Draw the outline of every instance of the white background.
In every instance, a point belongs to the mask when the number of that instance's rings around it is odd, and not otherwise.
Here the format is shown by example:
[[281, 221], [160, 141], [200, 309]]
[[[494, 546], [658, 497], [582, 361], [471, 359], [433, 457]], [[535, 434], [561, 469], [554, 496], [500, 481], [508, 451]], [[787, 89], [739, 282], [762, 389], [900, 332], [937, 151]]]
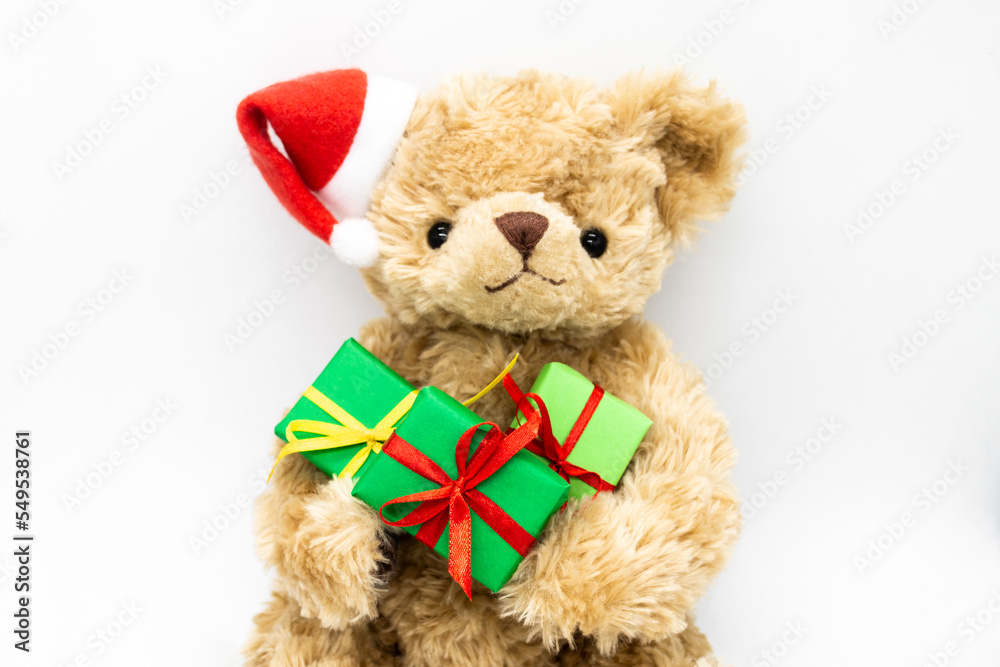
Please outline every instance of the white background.
[[[15, 665], [233, 665], [270, 588], [252, 549], [248, 510], [238, 504], [260, 489], [274, 424], [344, 339], [381, 312], [356, 273], [332, 259], [315, 265], [308, 259], [318, 245], [284, 213], [243, 153], [233, 114], [241, 97], [268, 84], [314, 71], [355, 65], [430, 88], [454, 71], [482, 68], [509, 74], [529, 65], [592, 78], [603, 84], [638, 66], [672, 66], [687, 49], [690, 71], [716, 79], [747, 108], [756, 162], [729, 215], [669, 270], [646, 315], [664, 327], [680, 354], [716, 376], [710, 390], [729, 419], [741, 459], [735, 479], [757, 506], [730, 566], [699, 606], [699, 621], [721, 657], [735, 665], [924, 665], [952, 641], [954, 657], [937, 656], [938, 665], [996, 665], [1000, 649], [1000, 586], [1000, 455], [1000, 280], [982, 262], [1000, 256], [998, 133], [1000, 8], [993, 2], [842, 1], [580, 2], [531, 2], [402, 0], [399, 12], [348, 62], [342, 50], [387, 2], [163, 2], [69, 2], [45, 20], [38, 1], [8, 0], [0, 17], [4, 140], [0, 205], [0, 307], [3, 312], [0, 421], [0, 537], [13, 535], [13, 432], [33, 432], [33, 654]], [[0, 549], [2, 663], [12, 661], [12, 547]], [[230, 350], [224, 337], [277, 289], [281, 302], [245, 342]], [[802, 467], [786, 457], [817, 434], [824, 419], [841, 425]], [[70, 150], [94, 136], [104, 118], [110, 130], [68, 175], [56, 172]], [[860, 235], [848, 238], [860, 207], [880, 212]], [[209, 185], [231, 160], [238, 171], [221, 190]], [[131, 622], [110, 644], [98, 637], [120, 618]], [[151, 422], [159, 399], [177, 405], [162, 423]], [[60, 349], [44, 347], [75, 323], [78, 333]], [[151, 433], [131, 449], [123, 434], [144, 426]], [[918, 332], [939, 310], [946, 319], [929, 336]], [[783, 290], [794, 304], [776, 316], [770, 309]], [[118, 270], [128, 283], [116, 295], [105, 291]], [[140, 91], [147, 67], [166, 74]], [[921, 346], [902, 364], [903, 337]], [[935, 503], [916, 498], [937, 482]], [[911, 160], [925, 153], [934, 162], [922, 170]], [[37, 375], [21, 376], [43, 350]], [[230, 523], [213, 537], [205, 522]], [[967, 472], [944, 482], [952, 463]], [[965, 620], [983, 610], [978, 631]], [[203, 207], [185, 220], [182, 205]], [[970, 301], [954, 290], [968, 282]]]

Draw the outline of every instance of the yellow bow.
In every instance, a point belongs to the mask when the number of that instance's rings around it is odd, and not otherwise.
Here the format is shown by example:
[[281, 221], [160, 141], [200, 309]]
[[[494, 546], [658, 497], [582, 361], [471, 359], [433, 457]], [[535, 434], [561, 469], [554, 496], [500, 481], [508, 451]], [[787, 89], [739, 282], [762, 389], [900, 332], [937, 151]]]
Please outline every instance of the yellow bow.
[[[365, 443], [364, 447], [357, 452], [339, 474], [337, 478], [349, 478], [354, 476], [372, 452], [379, 453], [384, 443], [391, 435], [397, 422], [405, 416], [412, 406], [418, 391], [412, 391], [393, 408], [372, 428], [368, 428], [328, 397], [311, 385], [303, 395], [340, 423], [336, 424], [313, 420], [293, 420], [286, 427], [286, 445], [282, 447], [268, 476], [268, 482], [277, 464], [289, 454], [340, 448]], [[492, 389], [510, 372], [517, 360], [518, 354], [513, 359], [497, 377], [481, 391], [462, 404], [467, 406], [478, 400]], [[295, 432], [312, 434], [319, 437], [300, 439]]]
[[[351, 478], [366, 461], [371, 452], [380, 453], [382, 445], [390, 436], [396, 423], [408, 412], [416, 397], [417, 391], [412, 391], [380, 420], [373, 428], [368, 428], [314, 387], [310, 386], [303, 395], [341, 424], [310, 420], [292, 420], [286, 428], [287, 444], [281, 449], [272, 469], [271, 474], [279, 461], [289, 454], [339, 448], [364, 443], [364, 447], [357, 452], [339, 474], [339, 478]], [[320, 437], [301, 439], [294, 432], [313, 434]]]

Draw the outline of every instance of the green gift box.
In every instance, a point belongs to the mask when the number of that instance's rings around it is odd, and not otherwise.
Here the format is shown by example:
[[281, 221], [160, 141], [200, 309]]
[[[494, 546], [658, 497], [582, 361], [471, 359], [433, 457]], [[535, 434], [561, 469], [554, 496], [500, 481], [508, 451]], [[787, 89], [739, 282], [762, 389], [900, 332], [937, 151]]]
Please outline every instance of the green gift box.
[[[539, 535], [550, 516], [565, 504], [569, 485], [541, 459], [522, 449], [473, 489], [487, 497], [533, 538]], [[457, 478], [456, 445], [466, 431], [482, 422], [477, 415], [457, 401], [433, 386], [420, 390], [409, 413], [396, 429], [395, 436], [403, 440], [432, 461], [452, 480]], [[388, 502], [407, 495], [439, 489], [443, 486], [423, 476], [383, 451], [356, 481], [352, 494], [377, 510]], [[510, 579], [523, 557], [478, 514], [474, 504], [471, 508], [471, 576], [495, 593]], [[421, 503], [415, 502], [385, 506], [381, 514], [387, 522], [398, 521]], [[446, 527], [432, 548], [446, 559], [449, 555], [449, 532]], [[470, 460], [487, 433], [486, 427], [481, 427], [472, 439], [469, 454]], [[417, 535], [421, 525], [404, 527], [410, 534]]]
[[[612, 487], [617, 484], [653, 422], [635, 407], [604, 391], [581, 434], [565, 460], [572, 465], [597, 474]], [[550, 419], [552, 434], [560, 444], [564, 444], [595, 391], [595, 385], [582, 374], [561, 363], [549, 363], [543, 367], [530, 390], [541, 398], [545, 405]], [[589, 497], [597, 491], [594, 487], [577, 477], [570, 477], [569, 498]], [[516, 426], [523, 421], [523, 416], [517, 414], [512, 426]]]
[[[289, 442], [289, 425], [293, 423], [292, 440], [298, 439], [297, 446], [330, 446], [322, 449], [300, 452], [314, 465], [332, 478], [348, 471], [354, 478], [370, 465], [392, 429], [383, 428], [377, 433], [359, 433], [350, 431], [324, 407], [332, 402], [365, 428], [373, 429], [393, 411], [405, 413], [403, 403], [415, 388], [352, 338], [344, 343], [311, 386], [275, 428], [277, 437]], [[324, 433], [333, 433], [333, 436], [324, 437]], [[355, 470], [345, 470], [349, 465]], [[353, 440], [354, 444], [342, 444]]]

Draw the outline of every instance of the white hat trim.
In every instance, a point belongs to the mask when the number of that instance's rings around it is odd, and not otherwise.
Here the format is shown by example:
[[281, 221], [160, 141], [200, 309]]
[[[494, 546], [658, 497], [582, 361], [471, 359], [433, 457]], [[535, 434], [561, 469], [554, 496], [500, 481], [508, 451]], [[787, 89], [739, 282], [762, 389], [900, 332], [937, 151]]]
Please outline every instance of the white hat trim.
[[362, 116], [350, 149], [341, 166], [326, 185], [315, 194], [326, 205], [337, 218], [361, 218], [366, 215], [370, 202], [370, 195], [390, 163], [404, 131], [416, 101], [418, 89], [413, 85], [378, 76], [368, 75], [366, 96]]

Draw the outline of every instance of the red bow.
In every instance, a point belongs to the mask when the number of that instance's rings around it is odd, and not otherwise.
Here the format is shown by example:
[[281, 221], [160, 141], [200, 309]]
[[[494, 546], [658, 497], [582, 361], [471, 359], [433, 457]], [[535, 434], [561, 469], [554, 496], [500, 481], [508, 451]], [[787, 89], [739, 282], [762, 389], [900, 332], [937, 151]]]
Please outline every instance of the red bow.
[[[470, 428], [461, 437], [456, 446], [457, 479], [452, 479], [433, 461], [395, 433], [383, 444], [382, 453], [388, 455], [423, 477], [439, 484], [440, 488], [402, 496], [384, 503], [378, 512], [387, 525], [404, 527], [422, 524], [416, 535], [417, 539], [433, 549], [447, 525], [449, 532], [449, 548], [448, 565], [449, 573], [471, 600], [471, 507], [481, 519], [523, 557], [530, 551], [535, 539], [503, 510], [475, 487], [493, 474], [536, 437], [539, 421], [537, 416], [505, 436], [496, 424], [485, 422]], [[419, 501], [420, 505], [395, 522], [386, 520], [382, 514], [386, 506]], [[478, 429], [486, 425], [490, 428], [470, 460], [469, 453], [471, 442]]]
[[573, 450], [588, 425], [604, 394], [604, 390], [596, 384], [584, 407], [564, 442], [560, 444], [553, 434], [551, 421], [544, 401], [535, 393], [524, 394], [513, 379], [508, 374], [504, 379], [504, 387], [516, 404], [518, 410], [530, 421], [534, 417], [540, 417], [539, 431], [540, 439], [535, 439], [524, 448], [548, 460], [551, 468], [567, 481], [572, 477], [578, 478], [595, 489], [595, 494], [604, 491], [613, 491], [615, 487], [604, 480], [595, 472], [589, 471], [566, 460]]

